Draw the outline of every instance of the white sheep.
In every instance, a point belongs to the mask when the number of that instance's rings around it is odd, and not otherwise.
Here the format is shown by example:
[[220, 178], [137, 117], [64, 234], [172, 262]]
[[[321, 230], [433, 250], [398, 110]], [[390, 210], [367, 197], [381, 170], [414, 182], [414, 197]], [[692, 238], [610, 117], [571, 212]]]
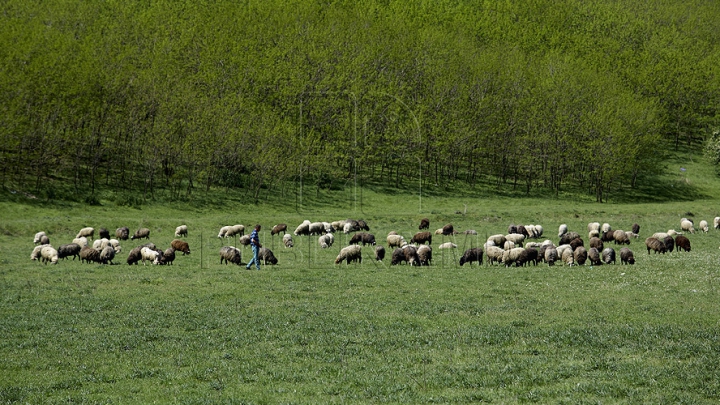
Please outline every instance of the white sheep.
[[693, 224], [690, 220], [683, 218], [683, 220], [681, 220], [681, 230], [685, 232], [689, 232], [692, 234], [696, 233], [695, 232], [694, 226]]
[[591, 238], [596, 237], [600, 237], [600, 233], [599, 230], [591, 230], [590, 232], [589, 230], [588, 237]]
[[558, 258], [561, 258], [562, 260], [564, 252], [568, 250], [572, 253], [572, 248], [569, 244], [565, 244], [557, 247], [556, 246], [557, 255], [558, 253]]
[[673, 236], [682, 235], [683, 233], [684, 232], [679, 232], [673, 229], [671, 229], [667, 231], [667, 235]]
[[598, 231], [598, 235], [599, 234], [600, 224], [599, 222], [591, 222], [590, 224], [589, 222], [587, 228], [589, 233], [593, 231]]
[[33, 243], [37, 245], [38, 244], [40, 244], [41, 239], [43, 236], [47, 236], [45, 232], [44, 231], [40, 231], [35, 234]]
[[243, 236], [244, 234], [244, 229], [245, 229], [244, 225], [238, 224], [237, 225], [229, 226], [224, 236], [227, 238], [232, 237], [236, 235]]
[[657, 232], [652, 235], [653, 238], [656, 238], [661, 241], [668, 236], [669, 236], [669, 233], [661, 232]]
[[436, 235], [442, 235], [443, 233], [443, 228], [441, 228], [434, 231], [435, 236]]
[[342, 231], [344, 228], [345, 223], [346, 225], [346, 220], [341, 220], [337, 221], [333, 221], [331, 224], [331, 225], [335, 231]]
[[246, 246], [250, 245], [250, 240], [251, 242], [250, 235], [243, 235], [238, 239], [238, 243], [239, 243], [244, 246]]
[[386, 240], [389, 248], [397, 247], [401, 247], [407, 245], [407, 243], [402, 235], [388, 235], [387, 239]]
[[334, 242], [334, 237], [332, 233], [327, 233], [319, 237], [318, 241], [320, 245], [323, 249], [331, 247]]
[[40, 257], [41, 251], [43, 247], [47, 246], [49, 245], [39, 245], [35, 247], [30, 256], [30, 259], [33, 260], [38, 260]]
[[76, 238], [71, 242], [78, 244], [81, 248], [84, 247], [89, 246], [88, 239], [85, 237], [78, 237], [80, 238]]
[[608, 223], [604, 223], [601, 227], [601, 233], [607, 233], [611, 231], [612, 231], [612, 227]]
[[100, 262], [104, 264], [108, 264], [108, 261], [111, 265], [115, 255], [115, 251], [113, 247], [108, 245], [100, 252]]
[[118, 240], [116, 239], [111, 239], [108, 241], [108, 245], [114, 248], [115, 253], [120, 253], [121, 251], [122, 250]]
[[335, 264], [338, 264], [345, 260], [347, 265], [351, 262], [356, 261], [360, 264], [362, 262], [361, 247], [360, 245], [351, 245], [341, 249], [341, 250], [335, 260]]
[[526, 250], [523, 248], [521, 248], [517, 247], [519, 248], [514, 248], [510, 250], [504, 250], [502, 260], [505, 265], [505, 267], [509, 267], [514, 263], [516, 262], [520, 255], [520, 254], [524, 252]]
[[492, 235], [488, 237], [487, 241], [490, 242], [491, 240], [494, 244], [494, 245], [499, 247], [504, 245], [504, 244], [506, 240], [505, 235], [501, 234], [495, 234], [497, 235]]
[[438, 246], [439, 249], [453, 249], [457, 248], [457, 245], [453, 243], [449, 242], [447, 242]]
[[292, 240], [292, 235], [286, 233], [286, 234], [283, 235], [283, 243], [286, 248], [292, 248], [294, 245], [293, 238]]
[[153, 264], [158, 265], [156, 264], [160, 264], [160, 253], [155, 250], [151, 249], [148, 247], [143, 247], [140, 252], [141, 254], [143, 265], [146, 265], [145, 260], [149, 261]]
[[506, 242], [507, 241], [508, 241], [512, 242], [519, 247], [520, 245], [521, 247], [526, 237], [522, 234], [507, 234], [509, 235], [505, 235]]
[[93, 239], [94, 233], [94, 228], [90, 227], [85, 227], [80, 230], [75, 238], [86, 237], [90, 239]]
[[540, 225], [535, 224], [535, 234], [534, 238], [540, 238], [543, 236], [544, 228]]
[[106, 247], [107, 247], [109, 243], [109, 239], [103, 238], [102, 239], [98, 239], [93, 242], [93, 246], [92, 247], [96, 250], [101, 251]]
[[326, 222], [322, 222], [325, 232], [326, 233], [333, 233], [335, 232], [335, 228], [332, 225], [332, 223]]
[[708, 222], [704, 220], [701, 220], [698, 227], [702, 232], [707, 233], [709, 229]]
[[568, 226], [565, 224], [561, 224], [558, 229], [558, 237], [561, 237], [568, 232]]
[[570, 266], [574, 265], [574, 255], [572, 249], [567, 249], [562, 251], [561, 259], [565, 264]]
[[630, 231], [626, 231], [625, 233], [628, 239], [635, 238], [635, 239], [639, 238], [639, 235]]
[[554, 265], [555, 262], [558, 258], [558, 252], [556, 248], [551, 246], [551, 247], [546, 248], [545, 253], [545, 260], [548, 264], [550, 266]]
[[218, 238], [222, 238], [226, 236], [227, 231], [232, 227], [230, 226], [224, 226], [222, 227], [221, 227], [218, 234]]
[[187, 236], [188, 234], [188, 229], [187, 225], [181, 225], [177, 227], [175, 231], [175, 237]]
[[309, 229], [311, 222], [308, 220], [304, 220], [296, 229], [293, 234], [296, 236], [304, 235], [308, 235], [309, 233]]
[[312, 235], [321, 235], [325, 233], [326, 233], [324, 223], [322, 222], [314, 222], [309, 225], [309, 234]]
[[53, 264], [57, 264], [58, 260], [58, 253], [56, 249], [49, 245], [44, 245], [39, 253], [42, 258], [42, 260], [46, 265], [49, 261]]
[[506, 241], [503, 246], [503, 250], [510, 250], [516, 248], [516, 244], [514, 242], [507, 240]]
[[485, 253], [487, 256], [490, 264], [492, 264], [496, 262], [498, 263], [502, 262], [502, 261], [504, 250], [499, 248], [500, 247], [492, 246], [487, 246], [485, 249]]
[[720, 217], [715, 217], [714, 220], [714, 228], [716, 229], [720, 229]]

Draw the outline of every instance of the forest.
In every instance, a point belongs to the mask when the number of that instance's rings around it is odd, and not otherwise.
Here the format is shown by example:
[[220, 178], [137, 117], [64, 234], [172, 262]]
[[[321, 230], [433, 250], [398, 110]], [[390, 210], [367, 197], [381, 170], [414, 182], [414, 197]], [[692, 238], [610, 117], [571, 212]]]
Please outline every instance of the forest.
[[0, 5], [0, 167], [2, 188], [52, 197], [94, 201], [99, 190], [138, 194], [143, 200], [157, 197], [184, 198], [213, 189], [244, 189], [256, 202], [263, 191], [298, 182], [317, 189], [341, 186], [351, 180], [397, 188], [420, 187], [511, 188], [521, 193], [579, 190], [602, 203], [610, 189], [632, 188], [662, 169], [659, 162], [666, 152], [688, 147], [699, 149], [720, 125], [720, 2], [697, 0], [526, 0], [522, 1], [458, 0], [171, 0], [4, 0]]

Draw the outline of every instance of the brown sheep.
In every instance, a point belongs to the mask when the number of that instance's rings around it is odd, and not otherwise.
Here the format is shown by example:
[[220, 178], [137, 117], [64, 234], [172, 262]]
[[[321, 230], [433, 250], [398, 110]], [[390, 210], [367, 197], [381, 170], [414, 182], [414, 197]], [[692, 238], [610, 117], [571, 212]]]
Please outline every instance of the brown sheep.
[[591, 248], [595, 248], [599, 250], [597, 251], [602, 251], [604, 248], [604, 244], [602, 240], [600, 238], [596, 237], [592, 237], [589, 241], [589, 245]]
[[472, 264], [472, 262], [477, 261], [480, 266], [483, 262], [483, 253], [484, 253], [482, 249], [478, 247], [475, 248], [467, 249], [462, 256], [459, 262], [460, 266], [466, 263]]
[[680, 251], [682, 248], [685, 252], [689, 252], [691, 251], [691, 247], [689, 239], [683, 235], [677, 235], [675, 239], [676, 251]]
[[176, 256], [175, 254], [176, 248], [175, 250], [172, 246], [163, 252], [164, 263], [170, 265], [172, 265], [174, 261]]
[[135, 232], [131, 238], [131, 240], [139, 239], [146, 238], [144, 239], [149, 239], [150, 231], [148, 228], [140, 228]]
[[375, 247], [375, 257], [377, 261], [381, 261], [384, 259], [385, 255], [386, 252], [384, 247], [380, 245], [379, 245]]
[[75, 243], [68, 244], [62, 245], [58, 248], [58, 258], [66, 259], [67, 257], [72, 256], [74, 261], [76, 257], [80, 258], [79, 254], [81, 250], [81, 246]]
[[571, 231], [566, 233], [561, 236], [559, 244], [561, 245], [568, 244], [574, 239], [579, 238], [580, 236], [577, 232]]
[[600, 251], [597, 248], [591, 247], [589, 251], [588, 252], [588, 258], [590, 261], [591, 265], [601, 265], [602, 263]]
[[634, 223], [631, 228], [631, 231], [634, 233], [639, 235], [640, 228], [639, 224], [635, 223]]
[[577, 265], [584, 265], [586, 262], [588, 258], [588, 253], [584, 246], [579, 246], [574, 250], [573, 254], [574, 256], [574, 260]]
[[117, 228], [115, 233], [118, 240], [127, 240], [129, 237], [129, 228], [125, 227], [120, 227], [122, 228]]
[[349, 244], [358, 244], [362, 243], [363, 246], [368, 245], [375, 245], [376, 241], [374, 235], [368, 233], [363, 232], [359, 233], [355, 233], [350, 239]]
[[617, 244], [630, 244], [630, 240], [626, 233], [624, 231], [620, 230], [615, 230], [613, 233], [613, 239], [616, 245]]
[[442, 235], [446, 236], [454, 234], [454, 229], [452, 224], [448, 224], [442, 227]]
[[428, 218], [422, 218], [418, 229], [420, 230], [429, 229], [430, 225], [430, 222]]
[[414, 235], [410, 241], [410, 243], [420, 244], [424, 244], [427, 242], [428, 244], [432, 244], [432, 235], [431, 233], [426, 231], [427, 232], [419, 232]]
[[141, 250], [143, 246], [138, 246], [130, 251], [129, 255], [127, 259], [127, 262], [129, 265], [136, 264], [142, 259], [141, 252]]
[[624, 247], [620, 249], [621, 264], [626, 264], [633, 265], [635, 262], [634, 256], [632, 251], [628, 248]]
[[261, 247], [258, 253], [258, 258], [263, 261], [266, 266], [269, 263], [273, 265], [275, 265], [278, 263], [278, 259], [276, 258], [271, 250], [264, 247]]
[[287, 224], [283, 223], [273, 226], [271, 232], [271, 236], [273, 236], [276, 234], [283, 234], [286, 232], [287, 228]]
[[574, 251], [575, 250], [579, 247], [584, 247], [584, 240], [583, 242], [582, 238], [579, 237], [570, 241], [569, 245], [570, 245], [572, 250]]
[[601, 232], [601, 234], [600, 239], [604, 242], [610, 242], [614, 241], [614, 231], [611, 230], [606, 232]]
[[241, 265], [241, 253], [238, 249], [233, 246], [224, 246], [219, 250], [220, 256], [220, 264], [225, 264], [232, 263], [237, 265]]
[[100, 262], [100, 251], [88, 246], [86, 246], [81, 249], [80, 254], [81, 262], [91, 263], [92, 262]]
[[183, 252], [183, 255], [190, 254], [190, 251], [189, 244], [183, 240], [175, 239], [171, 242], [171, 247], [175, 249], [176, 251], [180, 251]]
[[666, 250], [665, 244], [658, 239], [653, 237], [648, 237], [645, 241], [648, 253], [649, 255], [651, 250], [655, 251], [657, 253], [661, 253], [665, 254]]

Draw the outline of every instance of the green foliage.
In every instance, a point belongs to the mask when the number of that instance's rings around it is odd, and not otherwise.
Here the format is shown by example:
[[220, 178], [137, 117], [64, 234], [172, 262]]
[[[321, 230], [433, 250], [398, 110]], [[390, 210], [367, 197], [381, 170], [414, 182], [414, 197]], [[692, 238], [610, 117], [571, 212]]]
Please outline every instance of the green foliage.
[[714, 130], [706, 141], [704, 152], [705, 156], [712, 164], [716, 166], [720, 164], [720, 130]]

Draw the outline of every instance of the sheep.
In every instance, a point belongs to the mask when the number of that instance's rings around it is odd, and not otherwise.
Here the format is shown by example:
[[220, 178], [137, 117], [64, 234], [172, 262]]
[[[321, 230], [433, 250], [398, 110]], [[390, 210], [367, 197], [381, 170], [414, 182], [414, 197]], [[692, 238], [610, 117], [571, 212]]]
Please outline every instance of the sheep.
[[406, 261], [408, 265], [413, 266], [420, 265], [420, 258], [417, 251], [417, 248], [411, 245], [407, 245], [400, 248], [403, 252]]
[[92, 247], [97, 250], [101, 251], [106, 247], [107, 247], [109, 243], [109, 239], [103, 238], [102, 239], [98, 239], [93, 241], [93, 243]]
[[525, 228], [528, 234], [527, 237], [530, 238], [535, 238], [539, 237], [537, 235], [536, 226], [534, 225], [525, 225]]
[[53, 264], [57, 264], [58, 260], [58, 251], [49, 245], [41, 245], [42, 247], [40, 253], [43, 262], [46, 264], [49, 262]]
[[337, 221], [333, 221], [331, 224], [331, 225], [335, 231], [340, 231], [344, 229], [344, 225], [346, 224], [346, 220], [341, 220]]
[[528, 248], [526, 245], [525, 249], [527, 253], [527, 262], [532, 262], [534, 266], [537, 266], [539, 259], [539, 253], [538, 249], [534, 248]]
[[720, 229], [720, 217], [715, 217], [714, 220], [714, 228], [716, 229]]
[[233, 246], [224, 246], [219, 250], [220, 258], [220, 264], [226, 263], [224, 264], [232, 263], [237, 265], [241, 264], [241, 251]]
[[561, 258], [562, 262], [569, 266], [573, 266], [575, 264], [574, 261], [574, 252], [570, 249], [566, 249], [568, 250], [564, 250], [561, 256]]
[[607, 223], [603, 223], [605, 224], [602, 224], [600, 229], [601, 233], [605, 233], [610, 232], [613, 230], [611, 226]]
[[439, 249], [452, 249], [457, 248], [457, 245], [453, 243], [449, 242], [447, 242], [438, 246]]
[[168, 265], [172, 265], [175, 259], [176, 255], [175, 252], [177, 251], [172, 247], [170, 247], [163, 252], [163, 259], [164, 263]]
[[448, 224], [442, 227], [442, 235], [446, 236], [454, 234], [454, 229], [452, 224]]
[[533, 248], [538, 249], [543, 245], [539, 242], [529, 242], [524, 245], [525, 248]]
[[104, 264], [108, 264], [108, 261], [111, 265], [115, 255], [115, 250], [110, 246], [106, 246], [100, 253], [100, 263]]
[[469, 235], [478, 235], [478, 232], [475, 230], [467, 230], [462, 234]]
[[130, 240], [140, 239], [144, 238], [149, 240], [150, 232], [151, 231], [147, 228], [139, 228], [133, 235]]
[[609, 248], [605, 248], [602, 252], [602, 259], [605, 264], [616, 263], [616, 256], [615, 252], [613, 248], [607, 247]]
[[602, 264], [601, 256], [600, 251], [596, 248], [593, 247], [588, 250], [588, 258], [590, 261], [591, 265], [595, 265], [598, 266]]
[[676, 251], [684, 250], [686, 252], [690, 252], [691, 250], [690, 242], [688, 238], [683, 235], [678, 235], [675, 239]]
[[81, 248], [80, 254], [81, 262], [91, 263], [92, 262], [100, 262], [100, 252], [99, 251], [88, 246], [86, 246]]
[[115, 234], [117, 239], [120, 240], [128, 240], [129, 238], [129, 228], [127, 227], [119, 227], [121, 228], [117, 228]]
[[424, 244], [427, 242], [428, 244], [432, 244], [432, 235], [431, 233], [426, 231], [427, 232], [419, 232], [417, 233], [411, 238], [410, 243], [413, 244]]
[[385, 248], [381, 245], [377, 245], [375, 248], [375, 258], [377, 261], [381, 261], [384, 259], [386, 251]]
[[589, 238], [599, 238], [600, 235], [599, 230], [593, 230], [589, 232], [588, 235]]
[[568, 232], [568, 226], [565, 224], [561, 224], [559, 227], [558, 233], [558, 237], [561, 237]]
[[192, 253], [190, 251], [189, 244], [185, 241], [178, 239], [174, 239], [171, 243], [171, 247], [173, 248], [177, 251], [181, 251], [184, 255]]
[[525, 235], [516, 233], [517, 234], [511, 234], [505, 235], [505, 237], [506, 241], [510, 241], [512, 242], [519, 247], [520, 246], [521, 246], [525, 239]]
[[515, 243], [511, 241], [506, 241], [503, 246], [503, 250], [510, 250], [516, 247]]
[[543, 234], [544, 230], [544, 229], [541, 225], [537, 225], [537, 224], [533, 227], [535, 227], [535, 238], [541, 238]]
[[584, 241], [579, 237], [570, 241], [569, 244], [571, 246], [571, 250], [573, 250], [573, 251], [579, 247], [584, 247]]
[[632, 232], [639, 235], [640, 227], [640, 225], [636, 223], [634, 223], [631, 228], [631, 232]]
[[571, 246], [572, 245], [566, 244], [558, 246], [556, 248], [559, 260], [560, 258], [561, 260], [565, 251], [569, 251], [572, 252], [573, 250]]
[[538, 260], [541, 261], [545, 261], [545, 253], [547, 249], [551, 247], [556, 247], [551, 243], [549, 244], [541, 244], [538, 250]]
[[363, 232], [359, 233], [355, 233], [350, 239], [349, 244], [357, 244], [362, 243], [363, 246], [368, 245], [375, 245], [376, 243], [374, 235], [368, 233]]
[[238, 239], [238, 243], [239, 243], [244, 246], [246, 246], [250, 245], [250, 235], [243, 235]]
[[353, 232], [358, 231], [362, 229], [358, 221], [351, 219], [346, 219], [343, 228], [343, 232], [346, 234], [350, 234], [348, 233]]
[[72, 256], [74, 261], [76, 256], [79, 260], [80, 258], [79, 254], [82, 247], [75, 243], [71, 243], [62, 245], [58, 248], [58, 257], [63, 259]]
[[586, 262], [588, 258], [588, 251], [582, 246], [580, 246], [575, 249], [573, 253], [574, 257], [574, 260], [577, 265], [584, 265]]
[[459, 263], [461, 267], [466, 263], [472, 264], [475, 260], [480, 265], [482, 265], [483, 259], [483, 252], [482, 248], [477, 247], [471, 248], [466, 250], [461, 257]]
[[619, 230], [615, 230], [613, 234], [614, 243], [617, 244], [630, 244], [630, 241], [625, 231]]
[[335, 231], [335, 230], [331, 223], [327, 222], [322, 222], [324, 229], [326, 233], [334, 233]]
[[420, 230], [425, 230], [429, 229], [430, 223], [429, 219], [427, 218], [423, 218], [422, 220], [421, 218], [420, 224], [418, 228]]
[[673, 238], [673, 237], [668, 235], [665, 238], [661, 240], [665, 246], [665, 250], [668, 252], [673, 252], [675, 248], [675, 242]]
[[187, 225], [181, 225], [175, 228], [175, 236], [176, 238], [183, 237], [187, 237], [188, 233], [188, 229]]
[[631, 231], [626, 231], [625, 233], [628, 239], [637, 239], [639, 238], [639, 234]]
[[396, 247], [401, 247], [407, 244], [407, 243], [404, 238], [400, 235], [388, 235], [387, 239], [386, 240], [387, 243], [389, 248]]
[[273, 226], [273, 228], [271, 230], [271, 236], [273, 236], [277, 234], [284, 234], [287, 229], [287, 224], [283, 223], [281, 223]]
[[293, 238], [292, 240], [292, 235], [286, 233], [286, 234], [283, 235], [283, 243], [286, 248], [292, 248], [294, 245]]
[[155, 244], [151, 242], [149, 242], [145, 244], [140, 247], [147, 247], [153, 250], [157, 250], [157, 248]]
[[370, 229], [368, 224], [363, 220], [357, 220], [358, 227], [362, 230], [369, 231]]
[[[332, 233], [326, 233], [318, 238], [318, 242], [321, 248], [325, 249], [331, 247], [334, 242], [334, 237]], [[350, 243], [352, 244], [352, 239]]]
[[93, 239], [94, 233], [94, 228], [90, 227], [85, 227], [80, 230], [75, 238], [86, 237], [90, 239]]
[[510, 224], [508, 227], [507, 234], [514, 234], [518, 233], [518, 230], [517, 225], [513, 224]]
[[492, 235], [488, 237], [487, 241], [491, 241], [493, 242], [495, 246], [503, 246], [506, 240], [505, 235], [499, 234], [495, 234], [497, 235]]
[[515, 261], [515, 266], [518, 267], [523, 267], [529, 261], [530, 261], [528, 250], [524, 248], [521, 249], [523, 249], [518, 255]]
[[689, 232], [694, 235], [695, 231], [694, 225], [690, 220], [683, 218], [681, 221], [681, 230], [684, 232]]
[[600, 223], [598, 222], [591, 222], [590, 224], [589, 222], [587, 228], [589, 233], [593, 231], [599, 231], [600, 227]]
[[149, 248], [150, 247], [144, 247], [140, 250], [143, 265], [146, 265], [145, 261], [149, 261], [153, 264], [158, 265], [162, 263], [163, 255], [157, 251]]
[[432, 259], [432, 250], [431, 246], [427, 245], [422, 245], [417, 248], [417, 255], [419, 259], [419, 266], [430, 266]]
[[30, 259], [34, 261], [34, 260], [38, 260], [40, 257], [40, 253], [43, 247], [47, 245], [37, 245], [33, 250], [30, 256]]
[[553, 266], [555, 262], [558, 258], [558, 252], [556, 248], [551, 246], [550, 246], [548, 247], [547, 247], [544, 253], [544, 257], [549, 266]]
[[110, 239], [108, 242], [108, 246], [112, 246], [115, 251], [116, 254], [121, 252], [122, 249], [117, 239]]
[[278, 261], [278, 259], [276, 258], [271, 250], [264, 247], [263, 247], [259, 249], [258, 254], [258, 258], [263, 261], [266, 266], [269, 263], [273, 265], [277, 265]]
[[504, 251], [502, 260], [505, 266], [505, 267], [509, 267], [518, 260], [519, 257], [521, 253], [525, 252], [525, 248], [515, 248], [510, 250]]
[[326, 233], [325, 229], [325, 225], [321, 222], [314, 222], [310, 224], [308, 229], [309, 235], [322, 235]]
[[649, 255], [651, 250], [655, 251], [657, 253], [661, 253], [665, 254], [666, 250], [665, 244], [658, 239], [654, 237], [650, 237], [645, 240], [645, 242], [648, 253]]
[[499, 248], [495, 246], [490, 246], [485, 248], [485, 253], [487, 256], [490, 264], [499, 263], [502, 261], [502, 258], [504, 250]]
[[309, 228], [311, 223], [309, 220], [305, 220], [295, 229], [294, 234], [296, 236], [300, 236], [309, 235]]
[[106, 228], [102, 227], [100, 228], [99, 229], [98, 234], [99, 238], [111, 239], [110, 238], [110, 234], [108, 230]]
[[39, 244], [41, 245], [45, 245], [50, 244], [50, 241], [48, 236], [46, 235], [42, 235], [40, 238]]
[[668, 236], [670, 236], [670, 234], [665, 232], [657, 232], [653, 234], [652, 237], [658, 239], [658, 240], [662, 240]]
[[37, 244], [41, 244], [40, 241], [42, 236], [46, 236], [46, 234], [44, 231], [40, 231], [35, 234], [33, 243], [37, 245]]
[[624, 247], [620, 249], [621, 266], [622, 265], [628, 264], [632, 266], [635, 262], [634, 256], [632, 251], [628, 248]]
[[516, 233], [522, 235], [526, 238], [530, 237], [530, 234], [527, 229], [524, 225], [519, 225], [518, 224]]
[[352, 262], [362, 263], [361, 246], [357, 245], [349, 245], [351, 246], [344, 247], [339, 253], [335, 260], [335, 264], [339, 264], [343, 261], [346, 261], [346, 265], [348, 265]]
[[602, 232], [600, 238], [603, 242], [610, 242], [614, 241], [614, 231], [609, 231], [607, 232]]
[[236, 236], [243, 236], [244, 232], [245, 226], [241, 224], [237, 224], [228, 227], [224, 235], [224, 237], [228, 238]]
[[698, 228], [701, 231], [705, 233], [707, 233], [709, 229], [708, 222], [704, 220], [701, 220]]
[[563, 235], [560, 238], [559, 244], [561, 245], [565, 244], [569, 244], [572, 240], [580, 237], [580, 236], [577, 232], [571, 231], [567, 232]]
[[225, 236], [227, 232], [231, 227], [232, 226], [224, 226], [220, 228], [220, 229], [217, 237], [220, 238], [226, 237]]
[[140, 246], [133, 248], [130, 252], [127, 259], [127, 263], [130, 265], [135, 264], [139, 261], [140, 261], [142, 257], [140, 252], [143, 246]]
[[405, 261], [405, 255], [403, 249], [399, 248], [395, 248], [391, 256], [391, 265], [397, 265], [401, 263], [403, 261]]
[[438, 229], [433, 232], [433, 234], [438, 235], [442, 235], [443, 233], [443, 229], [441, 228]]

